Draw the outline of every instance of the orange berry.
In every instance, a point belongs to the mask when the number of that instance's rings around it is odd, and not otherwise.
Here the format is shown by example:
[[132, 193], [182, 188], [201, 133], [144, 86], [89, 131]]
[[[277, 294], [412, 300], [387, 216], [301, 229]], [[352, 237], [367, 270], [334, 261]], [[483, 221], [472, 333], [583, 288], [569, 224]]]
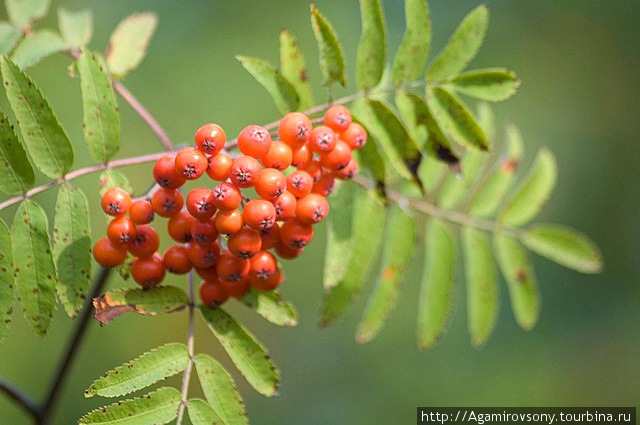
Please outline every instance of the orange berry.
[[347, 166], [340, 170], [333, 171], [332, 174], [334, 177], [343, 180], [350, 180], [353, 176], [357, 174], [358, 170], [358, 165], [356, 159], [352, 158]]
[[335, 132], [331, 128], [324, 126], [319, 126], [314, 128], [311, 134], [310, 139], [308, 145], [311, 150], [316, 153], [324, 153], [332, 151], [334, 149], [336, 142], [338, 138]]
[[261, 248], [261, 238], [259, 233], [255, 230], [246, 226], [239, 231], [230, 235], [227, 241], [227, 247], [231, 253], [239, 258], [243, 258], [247, 259], [250, 258], [258, 252]]
[[167, 229], [170, 236], [174, 241], [181, 243], [192, 241], [191, 226], [197, 220], [187, 212], [183, 210], [178, 213], [169, 219], [167, 223]]
[[301, 223], [313, 225], [321, 221], [327, 216], [329, 210], [329, 204], [323, 196], [313, 193], [312, 193], [298, 200], [296, 208], [296, 217]]
[[165, 269], [174, 274], [186, 274], [191, 270], [193, 266], [189, 257], [187, 248], [183, 245], [173, 245], [164, 252], [163, 258], [163, 262]]
[[282, 276], [279, 268], [276, 268], [275, 272], [268, 277], [263, 279], [255, 277], [256, 278], [250, 278], [250, 285], [256, 290], [264, 292], [273, 290], [281, 284], [282, 280]]
[[322, 166], [319, 160], [313, 158], [308, 164], [303, 167], [299, 167], [298, 170], [307, 172], [312, 178], [314, 183], [319, 179], [322, 173]]
[[197, 148], [206, 154], [215, 155], [219, 153], [224, 146], [226, 140], [226, 136], [224, 131], [218, 124], [210, 123], [202, 126], [198, 129], [195, 135], [195, 141]]
[[292, 155], [292, 159], [291, 164], [299, 168], [304, 167], [313, 159], [313, 153], [310, 149], [307, 144], [304, 144], [299, 147], [293, 150]]
[[128, 251], [133, 255], [137, 257], [144, 258], [151, 256], [156, 252], [159, 246], [159, 238], [155, 229], [149, 225], [138, 225], [136, 227], [135, 238], [127, 246]]
[[268, 152], [261, 160], [264, 166], [268, 168], [272, 168], [283, 171], [290, 166], [292, 161], [292, 151], [291, 147], [280, 140], [272, 142]]
[[210, 219], [206, 221], [194, 220], [191, 224], [191, 232], [192, 240], [205, 245], [215, 242], [219, 235], [215, 225], [214, 219], [210, 217]]
[[214, 215], [216, 209], [214, 202], [213, 192], [209, 189], [205, 188], [196, 188], [191, 190], [187, 196], [186, 203], [187, 209], [192, 216], [199, 220], [206, 220]]
[[305, 171], [297, 170], [287, 176], [286, 183], [287, 190], [297, 198], [303, 197], [310, 193], [313, 186], [313, 179], [311, 175]]
[[206, 171], [207, 175], [213, 180], [218, 181], [224, 181], [229, 178], [229, 174], [231, 167], [233, 161], [229, 155], [223, 152], [221, 152], [216, 155], [208, 158], [208, 167]]
[[295, 214], [296, 204], [297, 203], [296, 198], [290, 191], [286, 191], [273, 202], [276, 212], [276, 219], [282, 221], [286, 221], [294, 217]]
[[342, 133], [348, 128], [352, 121], [351, 115], [348, 109], [341, 105], [333, 105], [325, 112], [324, 119], [324, 124], [329, 127], [337, 133]]
[[278, 129], [278, 135], [283, 142], [295, 148], [305, 143], [309, 140], [310, 134], [312, 130], [312, 126], [311, 122], [307, 116], [299, 112], [292, 112], [285, 115], [280, 121]]
[[268, 152], [272, 142], [271, 135], [267, 129], [258, 125], [249, 125], [241, 131], [237, 139], [237, 144], [240, 151], [245, 155], [258, 159], [264, 157]]
[[[269, 290], [275, 288], [271, 279], [278, 271], [277, 261], [273, 255], [267, 251], [264, 250], [259, 252], [249, 260], [250, 262], [250, 269], [248, 275], [251, 286], [259, 290]], [[280, 283], [279, 280], [276, 285]]]
[[117, 217], [111, 220], [107, 228], [107, 236], [114, 245], [126, 245], [135, 238], [136, 226], [130, 218], [125, 216]]
[[151, 202], [155, 213], [160, 216], [165, 218], [174, 216], [182, 209], [184, 202], [183, 196], [179, 191], [172, 189], [159, 189], [153, 194]]
[[262, 198], [268, 200], [273, 200], [282, 194], [286, 188], [286, 177], [281, 171], [271, 168], [267, 168], [262, 171], [260, 177], [255, 187], [256, 193]]
[[101, 200], [101, 205], [104, 212], [112, 216], [118, 216], [126, 214], [132, 202], [129, 193], [118, 187], [112, 187], [105, 192]]
[[283, 244], [290, 248], [295, 249], [303, 248], [305, 246], [310, 242], [313, 236], [314, 232], [313, 228], [310, 224], [306, 224], [294, 218], [294, 219], [288, 221], [283, 224], [280, 229], [280, 237]]
[[162, 259], [158, 253], [156, 253], [146, 258], [136, 258], [133, 263], [131, 269], [131, 276], [138, 284], [144, 288], [148, 288], [156, 286], [162, 281], [165, 275], [165, 270]]
[[188, 249], [188, 254], [193, 266], [201, 268], [206, 268], [214, 266], [220, 254], [220, 250], [219, 245], [215, 242], [205, 245], [194, 242], [190, 242]]
[[208, 160], [204, 153], [198, 149], [191, 147], [186, 147], [181, 149], [178, 152], [175, 158], [175, 168], [181, 176], [188, 180], [195, 180], [202, 176], [208, 167]]
[[335, 183], [333, 174], [329, 172], [323, 172], [317, 182], [313, 185], [312, 189], [312, 193], [316, 193], [325, 197], [330, 195], [333, 191], [335, 187]]
[[153, 175], [154, 179], [159, 186], [166, 189], [176, 189], [183, 185], [187, 180], [176, 170], [175, 161], [175, 155], [170, 155], [162, 156], [155, 164], [153, 170]]
[[97, 263], [104, 267], [115, 267], [121, 264], [125, 260], [127, 252], [124, 247], [115, 245], [107, 238], [102, 238], [96, 242], [93, 248], [93, 255]]
[[250, 201], [244, 206], [243, 215], [244, 223], [253, 229], [258, 230], [265, 230], [271, 228], [274, 224], [276, 220], [276, 211], [274, 205], [269, 201], [262, 199], [255, 199]]
[[352, 158], [351, 148], [346, 143], [341, 140], [338, 140], [334, 148], [331, 152], [325, 153], [320, 153], [320, 160], [322, 167], [331, 170], [339, 170], [346, 167], [349, 163]]
[[229, 293], [226, 287], [222, 282], [218, 281], [210, 281], [204, 280], [201, 284], [199, 289], [200, 297], [202, 301], [207, 307], [212, 308], [216, 308], [223, 304], [227, 301], [229, 297]]
[[222, 182], [213, 189], [213, 201], [216, 208], [221, 211], [227, 211], [235, 209], [240, 206], [242, 199], [242, 195], [239, 188], [230, 183], [226, 182]]
[[356, 123], [351, 123], [347, 129], [342, 133], [340, 138], [348, 144], [352, 150], [356, 150], [362, 148], [365, 144], [367, 140], [367, 133], [365, 129], [360, 124]]
[[230, 179], [233, 184], [240, 188], [246, 188], [253, 187], [259, 179], [262, 171], [262, 166], [255, 158], [248, 156], [241, 156], [233, 161], [230, 171]]
[[147, 224], [154, 220], [154, 212], [153, 207], [149, 201], [140, 199], [133, 202], [129, 209], [129, 215], [132, 220], [135, 224]]
[[216, 215], [215, 220], [215, 224], [216, 228], [220, 234], [232, 234], [238, 232], [244, 225], [243, 213], [236, 209], [225, 211], [219, 211]]
[[216, 265], [216, 272], [220, 279], [227, 282], [238, 282], [247, 276], [250, 268], [250, 263], [248, 259], [240, 258], [234, 255], [229, 251], [222, 251]]

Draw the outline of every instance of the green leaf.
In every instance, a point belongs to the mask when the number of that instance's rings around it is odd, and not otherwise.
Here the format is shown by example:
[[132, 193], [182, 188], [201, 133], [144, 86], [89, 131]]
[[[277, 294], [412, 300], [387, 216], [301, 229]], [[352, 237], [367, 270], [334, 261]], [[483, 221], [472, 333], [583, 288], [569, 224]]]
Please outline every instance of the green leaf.
[[310, 108], [315, 105], [311, 88], [308, 78], [308, 72], [305, 59], [296, 39], [288, 30], [281, 30], [279, 39], [280, 45], [280, 67], [282, 76], [288, 80], [295, 89], [300, 99], [300, 109], [305, 110]]
[[400, 288], [400, 283], [407, 264], [414, 250], [414, 244], [416, 233], [414, 218], [399, 207], [395, 207], [391, 212], [388, 220], [380, 270], [376, 285], [370, 296], [357, 330], [356, 337], [357, 342], [362, 343], [367, 342], [375, 338], [381, 329], [397, 302]]
[[319, 323], [322, 326], [330, 325], [342, 316], [368, 276], [376, 258], [376, 253], [382, 240], [382, 232], [376, 230], [384, 226], [386, 211], [374, 190], [358, 192], [354, 201], [352, 222], [353, 245], [350, 262], [343, 277], [325, 296], [321, 305]]
[[44, 17], [48, 11], [50, 4], [50, 0], [5, 0], [5, 4], [9, 18], [14, 25], [21, 28], [30, 24]]
[[19, 125], [27, 150], [37, 168], [49, 178], [59, 178], [66, 174], [72, 166], [74, 156], [72, 146], [67, 135], [61, 126], [45, 98], [29, 77], [20, 70], [15, 64], [5, 57], [0, 57], [0, 65], [7, 96]]
[[468, 14], [460, 24], [450, 39], [445, 48], [441, 51], [428, 70], [426, 78], [430, 81], [448, 78], [456, 75], [466, 68], [466, 67], [476, 55], [484, 39], [488, 23], [489, 14], [487, 4], [482, 4]]
[[320, 53], [320, 65], [323, 76], [323, 84], [328, 87], [334, 82], [338, 82], [344, 87], [346, 84], [344, 73], [345, 63], [342, 48], [331, 25], [313, 4], [310, 5], [311, 15], [311, 22]]
[[11, 242], [11, 237], [8, 229], [4, 221], [0, 220], [0, 342], [6, 337], [11, 320], [11, 315], [13, 310], [14, 298], [14, 287], [15, 283], [14, 274], [14, 267]]
[[53, 247], [53, 256], [58, 274], [57, 294], [69, 316], [74, 319], [83, 306], [87, 293], [91, 276], [91, 242], [89, 230], [88, 203], [85, 195], [79, 188], [75, 188], [67, 183], [60, 187], [58, 194], [54, 218]]
[[4, 55], [9, 54], [19, 40], [22, 36], [22, 31], [18, 28], [17, 28], [6, 22], [0, 22], [0, 55]]
[[231, 377], [225, 369], [215, 360], [211, 357], [205, 354], [197, 354], [194, 359], [197, 372], [201, 385], [202, 389], [207, 401], [221, 421], [221, 423], [229, 425], [241, 425], [248, 424], [248, 421], [242, 399], [239, 394]]
[[94, 410], [81, 418], [78, 423], [81, 425], [105, 425], [109, 424], [128, 425], [145, 425], [152, 424], [159, 425], [166, 424], [172, 421], [176, 418], [179, 405], [181, 401], [181, 396], [179, 391], [173, 388], [164, 387], [141, 397], [122, 401]]
[[91, 40], [93, 33], [93, 17], [91, 9], [86, 9], [75, 11], [71, 11], [62, 7], [58, 9], [58, 26], [63, 39], [67, 47], [78, 49], [87, 45]]
[[443, 133], [424, 99], [416, 94], [410, 94], [400, 89], [396, 94], [395, 102], [398, 108], [399, 112], [407, 126], [407, 128], [417, 142], [419, 146], [423, 146], [429, 155], [445, 163], [455, 170], [458, 170], [460, 161], [456, 154], [452, 151], [449, 141]]
[[128, 180], [126, 176], [115, 170], [108, 168], [99, 175], [99, 193], [101, 197], [107, 190], [113, 187], [119, 187], [126, 191], [127, 193], [132, 194], [132, 187]]
[[18, 293], [27, 321], [38, 336], [43, 336], [48, 332], [56, 302], [55, 292], [56, 280], [56, 272], [52, 256], [47, 226], [47, 218], [45, 213], [39, 205], [29, 200], [25, 200], [20, 205], [16, 213], [11, 231], [12, 247], [14, 253], [20, 253], [14, 257], [15, 267], [15, 279]]
[[323, 276], [323, 283], [325, 290], [329, 290], [339, 283], [344, 276], [349, 265], [354, 246], [354, 241], [352, 237], [353, 224], [354, 184], [344, 183], [337, 186], [329, 200], [332, 212], [327, 219], [327, 237], [325, 249]]
[[512, 309], [517, 322], [520, 327], [526, 330], [530, 330], [534, 326], [538, 319], [540, 308], [540, 299], [536, 280], [531, 262], [527, 253], [520, 243], [514, 237], [498, 234], [494, 235], [494, 247], [498, 263], [508, 287], [511, 301]]
[[438, 205], [445, 209], [452, 209], [470, 194], [470, 189], [476, 182], [486, 158], [486, 155], [478, 151], [468, 151], [464, 156], [461, 163], [461, 174], [457, 174], [449, 173], [445, 179], [438, 195]]
[[125, 395], [140, 390], [181, 372], [186, 368], [189, 361], [189, 352], [186, 346], [176, 343], [161, 346], [144, 353], [135, 359], [113, 369], [95, 381], [85, 392], [85, 397], [91, 397], [95, 395], [106, 397], [115, 397]]
[[445, 165], [440, 161], [431, 156], [426, 156], [421, 163], [418, 172], [426, 192], [430, 192], [435, 189], [437, 184], [441, 182], [443, 174], [447, 172]]
[[382, 76], [385, 64], [386, 48], [385, 25], [383, 12], [380, 4], [380, 0], [360, 0], [360, 7], [362, 23], [362, 33], [357, 52], [356, 67], [356, 83], [359, 90], [367, 90], [376, 86], [380, 80]]
[[464, 227], [462, 231], [462, 237], [467, 293], [468, 327], [472, 345], [478, 348], [485, 343], [495, 327], [498, 315], [498, 292], [496, 271], [489, 237], [484, 233], [476, 229]]
[[1, 110], [0, 113], [0, 191], [10, 195], [15, 195], [24, 193], [33, 186], [35, 179], [34, 171], [26, 155], [25, 151], [14, 130], [13, 126]]
[[[360, 149], [353, 152], [360, 167], [365, 170], [369, 170], [374, 180], [379, 187], [384, 188], [387, 179], [386, 174], [387, 172], [385, 162], [378, 149], [379, 143], [373, 135], [369, 131], [367, 136], [368, 142]], [[356, 109], [358, 104], [362, 105], [365, 102], [359, 102], [352, 107], [352, 116], [355, 121], [365, 126], [365, 124], [358, 118]], [[366, 106], [364, 107], [368, 110], [371, 110]]]
[[455, 261], [456, 251], [453, 233], [447, 225], [438, 219], [432, 219], [427, 226], [425, 241], [425, 260], [418, 306], [418, 320], [417, 335], [419, 347], [423, 350], [429, 348], [439, 339], [445, 328], [450, 311], [455, 270]]
[[143, 315], [148, 315], [152, 316], [170, 313], [184, 309], [190, 303], [187, 294], [180, 288], [169, 286], [161, 286], [147, 289], [137, 288], [125, 288], [109, 290], [103, 295], [94, 299], [95, 314], [95, 318], [103, 324], [106, 324], [123, 313], [131, 311]]
[[145, 12], [141, 13], [135, 13], [122, 20], [112, 34], [106, 50], [106, 60], [111, 73], [121, 78], [136, 68], [141, 62], [146, 54], [148, 46], [157, 26], [157, 17], [155, 13], [151, 12]]
[[298, 322], [297, 313], [293, 305], [289, 302], [285, 302], [280, 294], [276, 291], [261, 292], [251, 289], [241, 300], [246, 306], [254, 310], [261, 316], [271, 323], [282, 326], [296, 326]]
[[227, 352], [234, 364], [255, 390], [268, 397], [278, 395], [279, 372], [268, 356], [266, 349], [256, 340], [254, 336], [227, 313], [220, 309], [212, 309], [205, 306], [200, 306], [200, 310], [204, 319], [216, 337]]
[[457, 97], [445, 90], [440, 88], [435, 87], [427, 89], [427, 102], [436, 120], [454, 141], [472, 148], [488, 151], [489, 147], [485, 134], [468, 109]]
[[238, 55], [235, 57], [242, 65], [270, 94], [279, 112], [283, 114], [297, 110], [300, 102], [300, 100], [295, 88], [282, 74], [265, 61], [255, 58]]
[[428, 5], [425, 0], [405, 0], [405, 10], [406, 30], [393, 62], [392, 75], [392, 80], [394, 85], [413, 81], [419, 78], [423, 72], [426, 64], [430, 48], [431, 40], [431, 22]]
[[193, 425], [225, 425], [223, 421], [205, 401], [198, 399], [190, 399], [187, 403], [189, 418]]
[[596, 244], [585, 235], [574, 229], [564, 226], [552, 224], [535, 224], [524, 232], [522, 240], [526, 247], [538, 254], [569, 268], [584, 273], [599, 273], [602, 269], [602, 261], [601, 254]]
[[506, 100], [514, 94], [520, 85], [520, 81], [514, 73], [504, 68], [494, 68], [490, 69], [481, 69], [466, 72], [458, 76], [453, 78], [442, 86], [446, 88], [462, 94], [483, 100], [494, 102]]
[[506, 205], [500, 215], [499, 222], [504, 225], [516, 227], [523, 225], [530, 221], [538, 213], [549, 196], [555, 184], [557, 173], [556, 163], [553, 155], [548, 149], [544, 148], [539, 151], [534, 163], [529, 173], [524, 179]]
[[31, 32], [28, 34], [18, 43], [11, 56], [11, 60], [20, 68], [24, 70], [33, 67], [43, 59], [53, 54], [61, 51], [65, 48], [65, 44], [59, 35], [53, 31], [48, 29], [44, 29]]
[[493, 111], [487, 102], [479, 102], [478, 107], [477, 118], [477, 122], [483, 131], [486, 137], [490, 146], [495, 140], [496, 135], [495, 128], [495, 117]]
[[108, 162], [118, 151], [120, 143], [120, 118], [111, 80], [96, 57], [84, 49], [77, 63], [81, 79], [81, 86], [83, 102], [83, 127], [85, 140], [90, 153], [93, 159], [102, 163]]

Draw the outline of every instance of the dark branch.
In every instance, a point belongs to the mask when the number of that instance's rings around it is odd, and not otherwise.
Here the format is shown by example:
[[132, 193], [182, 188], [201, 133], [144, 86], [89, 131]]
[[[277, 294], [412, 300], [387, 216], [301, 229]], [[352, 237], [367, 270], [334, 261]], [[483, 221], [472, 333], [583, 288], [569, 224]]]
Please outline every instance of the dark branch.
[[33, 416], [37, 418], [43, 413], [43, 407], [37, 401], [10, 382], [1, 377], [0, 378], [0, 389]]

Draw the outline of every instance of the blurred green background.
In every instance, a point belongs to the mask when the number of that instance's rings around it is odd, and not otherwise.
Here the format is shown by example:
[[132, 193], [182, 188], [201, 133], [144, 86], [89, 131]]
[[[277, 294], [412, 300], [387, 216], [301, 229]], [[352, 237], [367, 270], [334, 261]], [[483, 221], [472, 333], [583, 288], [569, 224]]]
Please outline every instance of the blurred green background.
[[[544, 144], [556, 152], [560, 182], [538, 220], [562, 223], [582, 229], [602, 247], [605, 263], [604, 273], [594, 276], [580, 275], [535, 256], [543, 303], [540, 322], [530, 333], [519, 330], [514, 321], [503, 284], [499, 322], [486, 347], [475, 351], [468, 342], [462, 270], [458, 271], [454, 311], [445, 338], [429, 352], [418, 351], [414, 337], [420, 261], [415, 261], [406, 279], [399, 306], [378, 339], [362, 347], [352, 337], [365, 298], [341, 321], [330, 329], [318, 329], [316, 319], [321, 293], [324, 230], [298, 261], [285, 263], [286, 281], [281, 291], [299, 307], [299, 327], [280, 329], [235, 305], [232, 309], [267, 346], [282, 373], [281, 397], [266, 399], [258, 395], [235, 373], [252, 424], [371, 424], [414, 423], [416, 406], [460, 405], [519, 406], [639, 406], [640, 396], [640, 273], [639, 243], [640, 124], [640, 4], [635, 0], [604, 2], [599, 0], [489, 1], [491, 20], [485, 45], [471, 67], [502, 66], [515, 70], [524, 83], [515, 97], [494, 107], [500, 124], [517, 123], [523, 132], [530, 164], [534, 152]], [[195, 129], [210, 120], [221, 124], [232, 138], [246, 124], [271, 122], [278, 116], [266, 92], [243, 70], [233, 56], [238, 53], [262, 57], [277, 64], [279, 28], [290, 28], [304, 48], [318, 99], [324, 101], [306, 1], [284, 0], [277, 2], [232, 1], [78, 1], [54, 2], [54, 7], [93, 8], [95, 20], [93, 48], [102, 51], [118, 21], [134, 11], [155, 10], [160, 23], [145, 60], [124, 82], [165, 127], [176, 143], [190, 143]], [[66, 383], [56, 417], [56, 424], [72, 424], [87, 411], [108, 402], [103, 399], [85, 399], [82, 392], [101, 373], [161, 343], [186, 340], [187, 317], [184, 312], [156, 318], [127, 315], [102, 328], [93, 322]], [[0, 347], [0, 374], [39, 398], [43, 395], [73, 324], [59, 307], [50, 334], [37, 340], [17, 310], [9, 336]], [[47, 59], [30, 71], [65, 126], [76, 147], [75, 168], [91, 164], [83, 141], [79, 81], [66, 75], [69, 58], [59, 55]], [[318, 0], [317, 5], [333, 23], [345, 48], [349, 86], [337, 95], [353, 92], [355, 52], [360, 32], [358, 1]], [[480, 2], [435, 0], [430, 2], [433, 25], [432, 55], [442, 47], [463, 16]], [[120, 158], [160, 150], [152, 134], [124, 102], [120, 101], [123, 134]], [[384, 0], [390, 50], [394, 53], [404, 31], [404, 4], [398, 0]], [[105, 222], [98, 211], [97, 174], [76, 181], [90, 197], [94, 239], [104, 234]], [[233, 370], [227, 358], [202, 322], [197, 322], [196, 351], [213, 353]], [[29, 424], [29, 416], [0, 395], [0, 424]], [[151, 166], [124, 168], [138, 193], [149, 185]], [[36, 197], [50, 213], [54, 208], [55, 190]], [[0, 213], [0, 218], [11, 223], [14, 207]], [[56, 27], [55, 12], [41, 24]], [[200, 394], [196, 378], [192, 379], [192, 395]], [[113, 278], [109, 287], [123, 286], [123, 282]], [[0, 106], [8, 111], [6, 99], [1, 95]]]

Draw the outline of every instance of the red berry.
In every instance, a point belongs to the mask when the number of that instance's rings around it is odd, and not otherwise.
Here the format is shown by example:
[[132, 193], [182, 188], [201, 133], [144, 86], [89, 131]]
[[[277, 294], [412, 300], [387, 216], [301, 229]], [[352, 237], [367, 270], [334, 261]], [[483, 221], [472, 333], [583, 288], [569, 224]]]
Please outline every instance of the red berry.
[[282, 280], [282, 276], [280, 270], [276, 268], [276, 272], [267, 279], [250, 279], [250, 283], [253, 288], [259, 291], [265, 292], [273, 290], [281, 284]]
[[352, 121], [351, 115], [348, 109], [341, 105], [333, 105], [325, 112], [324, 119], [324, 124], [329, 127], [337, 133], [342, 133], [348, 128]]
[[303, 197], [310, 193], [313, 186], [313, 178], [306, 171], [298, 170], [290, 174], [287, 178], [287, 190], [297, 198]]
[[202, 176], [208, 167], [208, 162], [207, 158], [203, 152], [193, 147], [185, 147], [178, 152], [175, 159], [175, 168], [181, 176], [188, 180], [195, 180]]
[[166, 189], [176, 189], [183, 185], [187, 180], [176, 170], [175, 163], [175, 155], [165, 155], [156, 162], [153, 169], [153, 175], [154, 179], [159, 186]]
[[192, 240], [191, 226], [197, 220], [187, 212], [183, 210], [171, 217], [167, 223], [167, 229], [170, 236], [174, 241], [181, 243], [185, 243]]
[[258, 159], [264, 157], [268, 152], [271, 145], [272, 141], [269, 131], [264, 127], [257, 125], [249, 125], [242, 130], [238, 136], [237, 143], [239, 150], [245, 155]]
[[149, 201], [140, 199], [133, 202], [129, 209], [129, 215], [132, 220], [135, 224], [147, 224], [154, 220], [154, 212], [153, 207]]
[[261, 250], [267, 250], [273, 248], [280, 239], [279, 232], [280, 234], [280, 226], [275, 222], [274, 226], [267, 230], [260, 231], [261, 241]]
[[341, 138], [344, 141], [349, 145], [352, 150], [356, 150], [362, 148], [365, 144], [367, 140], [367, 132], [360, 124], [356, 123], [351, 123], [345, 132], [342, 133]]
[[335, 187], [335, 183], [333, 174], [329, 172], [323, 172], [317, 182], [312, 186], [312, 192], [326, 197], [330, 195], [333, 191]]
[[288, 247], [294, 249], [302, 248], [310, 242], [314, 233], [313, 227], [309, 224], [305, 224], [297, 219], [293, 219], [286, 222], [281, 226], [280, 233], [281, 241]]
[[236, 209], [225, 211], [219, 211], [216, 215], [215, 220], [215, 224], [216, 228], [220, 234], [232, 234], [238, 232], [244, 225], [243, 213]]
[[131, 269], [131, 276], [138, 284], [144, 288], [148, 288], [156, 286], [162, 281], [165, 275], [165, 271], [162, 259], [159, 254], [156, 253], [146, 258], [136, 258], [133, 263]]
[[321, 221], [327, 216], [329, 210], [329, 204], [323, 196], [312, 193], [298, 200], [296, 208], [296, 217], [301, 223], [313, 225]]
[[230, 176], [231, 182], [240, 188], [246, 188], [253, 187], [259, 179], [262, 171], [262, 166], [257, 160], [249, 156], [241, 156], [233, 161], [230, 171]]
[[115, 245], [107, 238], [102, 238], [96, 242], [93, 248], [93, 255], [97, 263], [104, 267], [114, 267], [119, 265], [125, 260], [127, 252], [124, 247]]
[[214, 266], [220, 254], [220, 250], [219, 245], [215, 242], [205, 245], [194, 242], [190, 242], [188, 249], [188, 254], [193, 266], [201, 268], [206, 268]]
[[219, 235], [215, 225], [214, 219], [211, 218], [206, 221], [194, 220], [191, 225], [191, 232], [192, 240], [205, 245], [215, 242]]
[[235, 209], [240, 206], [242, 199], [242, 195], [239, 189], [231, 183], [226, 182], [222, 182], [215, 187], [213, 191], [213, 201], [216, 208], [221, 211], [227, 211]]
[[265, 230], [271, 228], [274, 224], [276, 220], [276, 211], [274, 205], [269, 201], [262, 199], [255, 199], [250, 201], [244, 206], [243, 215], [244, 223], [253, 229], [258, 230]]
[[325, 126], [318, 126], [312, 131], [308, 146], [314, 152], [318, 153], [322, 153], [329, 152], [333, 150], [336, 144], [337, 136], [334, 131], [330, 128]]
[[292, 151], [291, 147], [280, 140], [272, 142], [268, 152], [261, 160], [264, 166], [268, 168], [272, 168], [283, 171], [290, 166], [292, 161]]
[[103, 211], [109, 215], [114, 216], [118, 216], [126, 214], [132, 202], [129, 194], [121, 188], [114, 187], [107, 190], [102, 197], [101, 204]]
[[312, 126], [311, 122], [307, 116], [299, 112], [292, 112], [285, 115], [279, 123], [278, 134], [281, 140], [292, 147], [297, 147], [305, 143], [309, 140], [310, 134], [312, 130]]
[[223, 283], [219, 281], [206, 281], [206, 280], [201, 283], [199, 291], [201, 300], [207, 307], [212, 308], [216, 308], [225, 303], [229, 297], [229, 292]]
[[165, 218], [174, 216], [176, 214], [182, 209], [184, 202], [183, 196], [179, 191], [171, 189], [159, 189], [152, 195], [152, 205], [155, 213], [160, 216]]
[[277, 262], [273, 254], [266, 251], [261, 251], [249, 260], [250, 262], [249, 279], [251, 286], [258, 290], [264, 291], [273, 289], [280, 283], [279, 278], [274, 287], [272, 279], [274, 275], [279, 272]]
[[313, 159], [313, 152], [309, 148], [307, 144], [304, 144], [299, 147], [293, 150], [292, 155], [292, 159], [291, 164], [299, 168], [304, 167]]
[[322, 167], [331, 170], [339, 170], [346, 167], [349, 163], [352, 158], [351, 150], [347, 144], [341, 140], [337, 140], [335, 147], [331, 152], [325, 153], [320, 153], [320, 160]]
[[276, 212], [276, 219], [282, 221], [286, 221], [294, 217], [297, 202], [295, 197], [290, 191], [286, 191], [281, 195], [273, 202]]
[[214, 215], [216, 209], [214, 202], [213, 192], [209, 189], [205, 188], [196, 188], [191, 190], [187, 196], [186, 205], [187, 209], [192, 216], [199, 220], [206, 220]]
[[209, 165], [206, 171], [207, 175], [213, 180], [218, 181], [224, 181], [229, 178], [229, 174], [231, 167], [233, 161], [230, 156], [225, 153], [221, 152], [214, 156], [209, 157], [208, 160]]
[[135, 238], [136, 226], [129, 217], [121, 216], [122, 217], [117, 217], [111, 220], [107, 228], [107, 236], [114, 245], [126, 245]]
[[165, 269], [174, 274], [186, 274], [191, 270], [193, 266], [189, 257], [187, 248], [183, 245], [173, 245], [164, 252], [163, 258], [163, 262]]
[[271, 168], [267, 168], [262, 171], [260, 177], [255, 187], [256, 193], [262, 198], [268, 200], [273, 200], [282, 194], [286, 188], [286, 177], [281, 171]]
[[261, 248], [261, 238], [259, 233], [255, 230], [246, 226], [239, 231], [230, 235], [227, 241], [227, 247], [231, 253], [239, 258], [243, 258], [247, 259], [250, 258], [258, 252]]
[[356, 159], [352, 158], [347, 166], [340, 170], [333, 171], [332, 173], [334, 177], [339, 179], [346, 180], [350, 180], [353, 176], [357, 174], [358, 170], [358, 165]]
[[132, 242], [127, 245], [128, 252], [137, 257], [144, 258], [151, 256], [156, 252], [159, 246], [159, 238], [155, 229], [149, 225], [137, 225], [136, 230], [135, 237]]
[[216, 265], [216, 271], [220, 279], [227, 282], [238, 282], [248, 275], [250, 267], [250, 263], [248, 259], [240, 258], [234, 255], [229, 251], [222, 251]]
[[224, 146], [226, 139], [225, 131], [217, 124], [210, 123], [204, 125], [198, 129], [195, 135], [195, 141], [197, 148], [206, 154], [215, 155], [219, 153]]

